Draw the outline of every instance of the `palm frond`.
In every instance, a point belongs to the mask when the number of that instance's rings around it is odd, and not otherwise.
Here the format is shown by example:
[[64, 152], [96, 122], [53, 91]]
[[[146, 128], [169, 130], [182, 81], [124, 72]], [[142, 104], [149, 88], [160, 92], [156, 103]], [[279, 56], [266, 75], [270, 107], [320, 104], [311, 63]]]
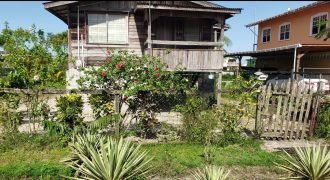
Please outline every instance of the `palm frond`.
[[106, 128], [111, 124], [115, 122], [117, 122], [121, 120], [121, 118], [120, 114], [112, 114], [110, 115], [106, 115], [108, 116], [101, 117], [92, 122], [88, 125], [88, 128], [93, 131]]

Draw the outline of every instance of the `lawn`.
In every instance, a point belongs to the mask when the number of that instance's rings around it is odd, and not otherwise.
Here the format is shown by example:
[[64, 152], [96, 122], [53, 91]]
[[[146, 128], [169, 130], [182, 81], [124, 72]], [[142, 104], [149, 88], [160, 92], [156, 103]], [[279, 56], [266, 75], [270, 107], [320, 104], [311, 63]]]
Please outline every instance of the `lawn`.
[[[38, 179], [41, 177], [44, 179], [61, 179], [60, 175], [68, 175], [72, 174], [70, 169], [60, 162], [62, 158], [66, 157], [69, 153], [69, 149], [54, 137], [50, 137], [46, 135], [37, 135], [19, 134], [2, 138], [0, 145], [0, 179], [19, 178], [25, 179], [26, 177]], [[142, 149], [149, 151], [149, 156], [154, 158], [151, 163], [153, 168], [152, 173], [159, 177], [175, 177], [184, 176], [188, 172], [197, 168], [205, 165], [205, 161], [203, 156], [204, 146], [195, 144], [177, 143], [168, 143], [166, 144], [151, 144], [143, 145]], [[261, 141], [250, 140], [241, 145], [235, 145], [222, 148], [220, 147], [214, 147], [214, 156], [211, 160], [211, 164], [221, 165], [231, 169], [242, 172], [247, 171], [252, 168], [255, 169], [263, 174], [265, 170], [268, 172], [276, 171], [273, 162], [280, 161], [278, 153], [271, 153], [261, 150], [260, 146]]]

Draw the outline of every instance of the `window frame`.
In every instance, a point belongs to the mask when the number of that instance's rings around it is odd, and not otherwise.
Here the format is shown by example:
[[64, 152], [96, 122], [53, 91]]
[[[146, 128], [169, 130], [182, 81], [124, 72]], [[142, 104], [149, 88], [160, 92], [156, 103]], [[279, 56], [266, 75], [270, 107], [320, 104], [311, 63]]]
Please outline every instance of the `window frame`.
[[[291, 29], [291, 22], [286, 22], [284, 23], [283, 23], [279, 25], [278, 40], [281, 41], [285, 41], [290, 40], [291, 36], [292, 29], [291, 31], [292, 27]], [[281, 39], [281, 27], [283, 26], [287, 26], [285, 25], [289, 25], [289, 29], [290, 27], [289, 32], [289, 38], [287, 39], [283, 38], [285, 39]], [[286, 33], [286, 32], [287, 31], [283, 32]]]
[[[97, 45], [128, 45], [129, 43], [129, 16], [130, 16], [129, 12], [127, 13], [113, 12], [89, 11], [87, 12], [86, 13], [86, 39], [86, 44]], [[126, 42], [120, 43], [114, 43], [108, 42], [108, 16], [111, 15], [123, 15], [125, 16], [125, 20], [127, 25], [127, 37]], [[106, 15], [106, 20], [107, 28], [106, 33], [107, 31], [107, 43], [103, 43], [91, 42], [89, 40], [89, 22], [88, 18], [90, 14]]]
[[[271, 41], [271, 27], [264, 27], [261, 32], [262, 32], [261, 37], [261, 41], [262, 43], [270, 43]], [[264, 35], [264, 31], [266, 30], [269, 29], [270, 31], [269, 37], [269, 41], [265, 41], [265, 42], [263, 40]]]
[[[320, 17], [324, 15], [326, 15], [327, 20], [329, 20], [328, 12], [320, 12], [316, 14], [315, 13], [312, 17], [311, 15], [310, 24], [310, 36], [314, 36], [318, 34], [320, 31], [320, 29], [318, 29], [318, 33], [314, 34], [313, 33], [313, 19], [316, 17]], [[328, 22], [326, 25], [326, 29], [328, 26]]]

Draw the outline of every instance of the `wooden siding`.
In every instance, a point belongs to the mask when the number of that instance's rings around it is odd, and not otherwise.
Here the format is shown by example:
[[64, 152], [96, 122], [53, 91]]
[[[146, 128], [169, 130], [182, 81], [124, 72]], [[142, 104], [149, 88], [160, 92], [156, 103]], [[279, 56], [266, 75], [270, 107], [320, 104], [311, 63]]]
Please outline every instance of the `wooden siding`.
[[[99, 61], [105, 60], [106, 56], [107, 48], [110, 48], [114, 50], [123, 50], [134, 51], [136, 54], [141, 55], [143, 54], [144, 43], [147, 37], [144, 26], [143, 18], [143, 14], [139, 13], [129, 14], [128, 23], [128, 29], [129, 27], [128, 36], [128, 44], [94, 44], [86, 43], [87, 35], [88, 33], [86, 28], [85, 23], [80, 27], [80, 34], [82, 34], [84, 38], [80, 43], [83, 43], [84, 49], [84, 58], [88, 65], [93, 65], [99, 64]], [[70, 35], [70, 47], [69, 51], [71, 55], [75, 58], [78, 54], [78, 50], [77, 45], [78, 47], [77, 36], [77, 28], [75, 27], [69, 29]], [[82, 50], [79, 51], [82, 52]], [[92, 62], [95, 61], [95, 63]]]
[[[187, 71], [210, 70], [217, 70], [222, 69], [223, 65], [223, 51], [219, 50], [191, 49], [171, 49], [173, 50], [165, 49], [158, 49], [154, 48], [153, 51], [153, 55], [156, 56], [160, 57], [163, 61], [164, 63], [168, 64], [170, 70], [172, 70], [177, 67], [185, 67]], [[148, 49], [146, 49], [146, 53], [149, 53]]]

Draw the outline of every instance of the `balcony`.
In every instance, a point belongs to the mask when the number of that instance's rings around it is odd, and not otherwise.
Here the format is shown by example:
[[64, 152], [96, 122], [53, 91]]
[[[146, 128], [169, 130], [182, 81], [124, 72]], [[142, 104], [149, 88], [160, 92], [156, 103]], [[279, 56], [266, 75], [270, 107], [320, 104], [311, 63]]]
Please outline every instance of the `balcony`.
[[[153, 48], [152, 51], [153, 56], [160, 57], [163, 62], [169, 65], [169, 70], [173, 70], [177, 67], [185, 68], [186, 71], [197, 72], [212, 72], [210, 71], [216, 72], [223, 68], [223, 50], [207, 49], [173, 49], [157, 48]], [[150, 50], [149, 48], [145, 49], [145, 54], [149, 54]], [[199, 43], [205, 43], [204, 41]]]

